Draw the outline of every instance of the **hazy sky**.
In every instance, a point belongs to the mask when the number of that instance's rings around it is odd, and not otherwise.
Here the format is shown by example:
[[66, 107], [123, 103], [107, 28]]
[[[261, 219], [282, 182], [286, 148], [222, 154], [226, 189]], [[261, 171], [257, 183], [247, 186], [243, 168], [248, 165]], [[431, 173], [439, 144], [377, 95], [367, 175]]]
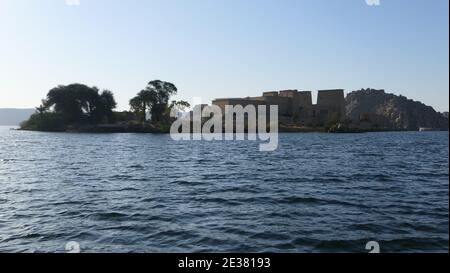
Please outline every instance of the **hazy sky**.
[[291, 89], [312, 90], [343, 87], [347, 92], [366, 87], [383, 88], [390, 92], [403, 95], [430, 105], [441, 111], [449, 109], [449, 0], [381, 0], [379, 6], [368, 6], [365, 0], [295, 0], [291, 1], [237, 0], [43, 0], [0, 0], [0, 107], [33, 107], [38, 105], [49, 89], [57, 85], [77, 82], [109, 89], [115, 93], [120, 109], [128, 109], [128, 100], [145, 86], [148, 81], [158, 79], [173, 82], [179, 89], [178, 99], [192, 101], [192, 97], [200, 97], [207, 103], [217, 97], [237, 97], [257, 95], [266, 90]]

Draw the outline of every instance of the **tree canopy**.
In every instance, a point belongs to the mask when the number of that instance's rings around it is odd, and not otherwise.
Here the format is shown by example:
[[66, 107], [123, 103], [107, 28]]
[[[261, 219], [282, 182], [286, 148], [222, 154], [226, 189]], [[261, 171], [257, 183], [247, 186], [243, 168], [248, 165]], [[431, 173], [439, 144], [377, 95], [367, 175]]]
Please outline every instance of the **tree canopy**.
[[98, 87], [91, 87], [81, 84], [72, 84], [66, 86], [62, 85], [55, 87], [48, 92], [46, 99], [44, 99], [41, 106], [37, 108], [38, 112], [46, 112], [50, 111], [61, 115], [63, 119], [66, 123], [94, 123], [113, 122], [113, 109], [115, 109], [117, 104], [111, 91], [105, 90], [100, 93]]
[[[50, 90], [40, 106], [36, 108], [36, 113], [27, 121], [23, 123], [21, 127], [25, 129], [48, 131], [83, 130], [91, 128], [107, 128], [107, 126], [90, 126], [100, 124], [114, 124], [116, 128], [122, 126], [123, 131], [146, 128], [156, 128], [162, 131], [167, 131], [173, 119], [170, 114], [172, 111], [178, 113], [191, 106], [186, 101], [170, 101], [170, 97], [177, 93], [177, 88], [173, 83], [156, 80], [149, 82], [145, 88], [129, 101], [130, 107], [132, 112], [115, 112], [114, 110], [117, 106], [113, 93], [108, 90], [100, 91], [96, 86], [90, 87], [86, 85], [77, 83], [68, 85], [60, 85]], [[144, 123], [147, 111], [151, 114], [151, 124]]]
[[168, 104], [171, 96], [177, 94], [177, 89], [175, 85], [169, 82], [165, 82], [160, 80], [155, 80], [149, 82], [144, 90], [140, 91], [135, 98], [130, 99], [130, 104], [131, 110], [140, 113], [144, 121], [145, 119], [145, 115], [147, 110], [149, 110], [152, 118], [152, 122], [160, 122], [168, 107]]

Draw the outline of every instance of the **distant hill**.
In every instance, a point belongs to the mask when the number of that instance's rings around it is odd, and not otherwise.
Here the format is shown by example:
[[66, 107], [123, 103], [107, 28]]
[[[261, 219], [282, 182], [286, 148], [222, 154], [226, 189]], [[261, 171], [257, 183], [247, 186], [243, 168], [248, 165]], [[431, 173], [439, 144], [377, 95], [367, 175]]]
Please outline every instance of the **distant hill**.
[[414, 101], [405, 97], [387, 93], [383, 90], [366, 89], [352, 92], [347, 95], [346, 100], [346, 116], [352, 120], [357, 120], [364, 116], [368, 116], [372, 121], [376, 121], [380, 127], [393, 130], [417, 130], [422, 127], [445, 130], [449, 130], [449, 119], [445, 117], [442, 113], [437, 112], [431, 107], [420, 102]]
[[20, 109], [0, 108], [0, 126], [17, 126], [23, 121], [27, 120], [35, 111], [35, 109]]

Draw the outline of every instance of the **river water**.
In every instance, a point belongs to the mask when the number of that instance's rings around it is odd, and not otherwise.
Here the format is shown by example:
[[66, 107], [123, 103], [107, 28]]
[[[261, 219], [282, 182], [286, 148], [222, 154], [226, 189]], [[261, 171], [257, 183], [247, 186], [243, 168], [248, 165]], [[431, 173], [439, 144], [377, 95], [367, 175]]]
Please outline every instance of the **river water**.
[[259, 143], [251, 141], [174, 141], [167, 135], [137, 134], [84, 134], [48, 133], [13, 131], [6, 127], [0, 127], [0, 252], [64, 252], [68, 241], [78, 242], [82, 252], [367, 252], [364, 247], [368, 241], [378, 241], [382, 252], [449, 252], [449, 132], [399, 132], [356, 134], [280, 134], [279, 147], [275, 152], [259, 152]]

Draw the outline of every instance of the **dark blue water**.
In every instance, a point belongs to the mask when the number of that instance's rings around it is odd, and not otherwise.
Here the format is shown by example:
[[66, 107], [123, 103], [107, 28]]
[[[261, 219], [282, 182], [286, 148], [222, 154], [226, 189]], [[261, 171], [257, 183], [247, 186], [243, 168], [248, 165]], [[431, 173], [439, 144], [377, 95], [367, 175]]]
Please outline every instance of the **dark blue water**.
[[258, 142], [175, 142], [165, 135], [135, 134], [61, 134], [11, 131], [3, 127], [0, 131], [0, 252], [64, 252], [68, 241], [78, 241], [85, 252], [322, 252], [365, 252], [366, 243], [373, 240], [379, 242], [382, 252], [449, 252], [449, 173], [448, 132], [343, 134], [280, 134], [280, 149], [271, 153], [258, 152]]

